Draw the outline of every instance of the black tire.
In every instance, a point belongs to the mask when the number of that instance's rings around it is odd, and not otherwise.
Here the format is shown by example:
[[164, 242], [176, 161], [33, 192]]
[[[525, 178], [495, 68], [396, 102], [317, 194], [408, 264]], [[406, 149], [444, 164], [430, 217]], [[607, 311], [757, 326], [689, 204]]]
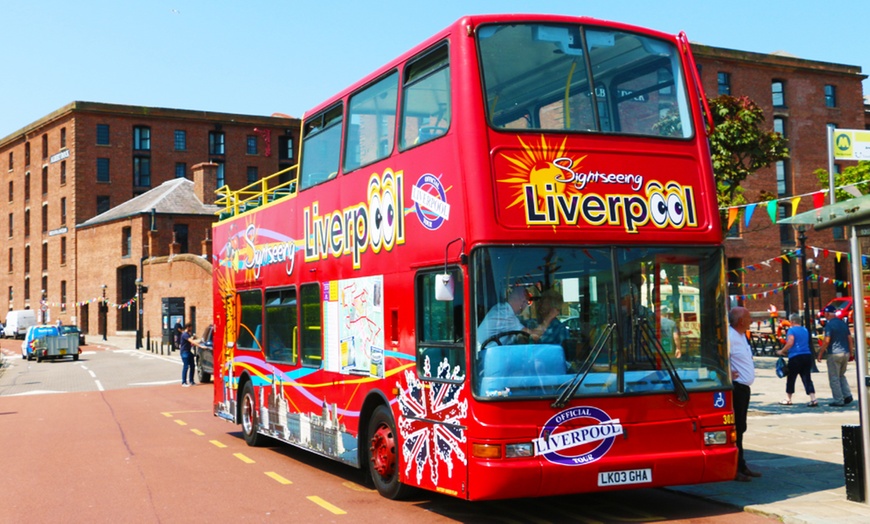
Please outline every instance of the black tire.
[[73, 361], [77, 361], [79, 360], [79, 356], [78, 354], [74, 354], [73, 357]]
[[42, 354], [41, 352], [37, 351], [36, 352], [36, 359], [37, 363], [41, 363], [43, 359]]
[[367, 435], [369, 440], [368, 465], [370, 476], [378, 492], [384, 497], [392, 500], [396, 500], [406, 497], [412, 490], [409, 486], [402, 484], [399, 479], [399, 453], [396, 426], [388, 406], [380, 405], [374, 411], [368, 423], [368, 430]]
[[246, 442], [249, 446], [256, 447], [264, 445], [266, 437], [255, 431], [258, 424], [258, 406], [254, 392], [254, 388], [249, 380], [244, 386], [241, 399], [240, 412], [240, 420], [244, 437]]
[[211, 381], [211, 374], [204, 371], [201, 365], [197, 365], [196, 369], [197, 373], [197, 382], [202, 383], [207, 383]]

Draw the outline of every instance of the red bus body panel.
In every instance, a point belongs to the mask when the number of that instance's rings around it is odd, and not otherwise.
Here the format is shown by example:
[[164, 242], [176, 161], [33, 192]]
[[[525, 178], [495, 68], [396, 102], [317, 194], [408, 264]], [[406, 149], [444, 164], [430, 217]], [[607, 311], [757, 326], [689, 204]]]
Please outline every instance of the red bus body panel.
[[[599, 487], [599, 473], [649, 469], [653, 480], [636, 484], [644, 487], [699, 483], [733, 478], [736, 466], [730, 391], [691, 392], [688, 402], [679, 402], [674, 393], [576, 398], [560, 409], [550, 407], [552, 399], [493, 402], [473, 398], [469, 376], [460, 385], [427, 380], [450, 372], [440, 369], [422, 370], [416, 359], [414, 274], [420, 269], [444, 266], [446, 244], [457, 238], [465, 239], [466, 253], [483, 244], [644, 244], [719, 245], [722, 236], [703, 119], [698, 104], [690, 104], [696, 137], [665, 141], [644, 137], [557, 133], [514, 133], [488, 128], [474, 41], [467, 28], [486, 22], [529, 19], [522, 15], [494, 15], [490, 17], [466, 17], [312, 111], [307, 116], [329, 106], [438, 42], [449, 41], [454, 122], [445, 136], [348, 173], [339, 173], [336, 179], [216, 223], [213, 235], [214, 290], [215, 414], [238, 423], [239, 381], [252, 381], [270, 425], [267, 434], [355, 466], [364, 466], [366, 442], [359, 440], [374, 404], [387, 403], [397, 425], [401, 482], [471, 500], [552, 495], [626, 487]], [[267, 290], [312, 282], [321, 285], [323, 312], [324, 341], [350, 331], [381, 347], [382, 355], [367, 355], [366, 369], [346, 372], [345, 362], [326, 362], [319, 368], [268, 362], [264, 352], [235, 348], [239, 320], [235, 294], [245, 289]], [[540, 456], [484, 459], [474, 456], [473, 445], [521, 443], [540, 438], [547, 422], [558, 416], [560, 430], [583, 428], [597, 412], [620, 422], [622, 430], [603, 451], [587, 444], [547, 456], [564, 462]], [[685, 212], [682, 224], [659, 227], [650, 217], [651, 202], [658, 194], [680, 199]], [[704, 431], [723, 430], [730, 436], [727, 445], [704, 446]], [[677, 43], [676, 37], [607, 21], [608, 26], [637, 31]], [[377, 208], [393, 215], [393, 221], [379, 230], [372, 219]], [[565, 17], [535, 15], [535, 20], [566, 21]], [[690, 97], [697, 100], [698, 88], [688, 79]], [[430, 213], [433, 199], [441, 206], [438, 213]], [[570, 18], [579, 23], [600, 23], [586, 18]], [[551, 181], [556, 177], [565, 182], [555, 190]], [[358, 321], [371, 324], [363, 335]], [[370, 304], [380, 290], [380, 306]]]

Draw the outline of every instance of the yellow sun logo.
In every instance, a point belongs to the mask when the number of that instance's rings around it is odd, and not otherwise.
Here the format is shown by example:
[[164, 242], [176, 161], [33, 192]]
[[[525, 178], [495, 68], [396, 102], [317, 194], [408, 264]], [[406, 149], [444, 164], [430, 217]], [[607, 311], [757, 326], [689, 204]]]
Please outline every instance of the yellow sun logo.
[[514, 170], [507, 174], [507, 178], [497, 179], [498, 183], [511, 184], [511, 188], [516, 190], [514, 200], [508, 206], [508, 208], [523, 204], [525, 195], [524, 188], [532, 184], [536, 189], [535, 194], [540, 195], [548, 194], [579, 193], [572, 183], [564, 183], [571, 180], [573, 176], [567, 172], [574, 173], [586, 155], [573, 160], [565, 158], [565, 146], [567, 137], [562, 140], [561, 144], [548, 142], [542, 134], [539, 146], [528, 145], [518, 138], [523, 150], [518, 154], [514, 155], [503, 154], [504, 158], [514, 166]]

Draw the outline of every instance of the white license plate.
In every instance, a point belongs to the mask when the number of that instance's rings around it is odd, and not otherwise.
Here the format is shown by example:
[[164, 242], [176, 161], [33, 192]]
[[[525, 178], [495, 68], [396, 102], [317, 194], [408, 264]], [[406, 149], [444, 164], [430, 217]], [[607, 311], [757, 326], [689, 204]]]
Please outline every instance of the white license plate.
[[605, 472], [599, 472], [598, 477], [598, 486], [609, 486], [624, 485], [648, 483], [652, 483], [652, 474], [651, 469], [640, 469]]

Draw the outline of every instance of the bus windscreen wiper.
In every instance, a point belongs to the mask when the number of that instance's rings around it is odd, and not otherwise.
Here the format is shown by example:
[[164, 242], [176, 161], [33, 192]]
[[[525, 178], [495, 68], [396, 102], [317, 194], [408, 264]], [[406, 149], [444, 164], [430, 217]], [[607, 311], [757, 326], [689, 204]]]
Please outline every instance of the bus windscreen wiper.
[[580, 368], [571, 380], [565, 384], [562, 392], [550, 406], [554, 408], [560, 408], [564, 407], [568, 400], [572, 397], [591, 369], [598, 356], [610, 338], [616, 326], [616, 323], [609, 323], [598, 337], [592, 349]]
[[653, 351], [659, 356], [674, 385], [678, 400], [685, 403], [688, 399], [688, 393], [684, 383], [679, 377], [675, 367], [652, 330], [652, 328], [647, 320], [643, 318], [636, 319], [635, 332], [636, 336], [633, 337], [637, 345], [641, 347], [651, 361], [655, 361]]

